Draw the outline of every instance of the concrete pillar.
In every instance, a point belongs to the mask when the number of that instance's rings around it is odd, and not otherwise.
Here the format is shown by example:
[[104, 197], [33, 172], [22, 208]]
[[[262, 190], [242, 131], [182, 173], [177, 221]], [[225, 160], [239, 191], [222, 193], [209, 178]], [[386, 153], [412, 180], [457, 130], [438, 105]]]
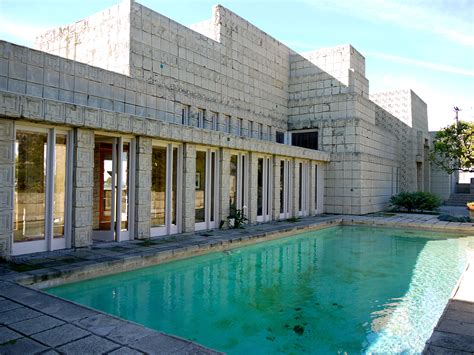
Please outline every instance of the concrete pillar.
[[72, 247], [84, 247], [92, 244], [92, 224], [93, 202], [93, 186], [94, 182], [93, 178], [94, 162], [93, 158], [94, 152], [94, 132], [90, 130], [76, 128], [74, 132], [75, 137], [74, 148], [73, 181], [72, 212]]
[[280, 200], [280, 174], [281, 176], [280, 166], [281, 158], [274, 156], [272, 160], [273, 162], [273, 182], [272, 186], [273, 186], [272, 216], [272, 220], [278, 220], [280, 216], [280, 204], [282, 203]]
[[258, 155], [254, 152], [249, 152], [249, 180], [248, 187], [249, 185], [248, 208], [248, 213], [247, 218], [249, 219], [249, 223], [252, 224], [257, 222], [257, 203], [258, 181]]
[[229, 149], [221, 149], [219, 154], [220, 158], [220, 163], [219, 180], [220, 184], [219, 189], [219, 198], [220, 196], [218, 222], [226, 221], [230, 213], [229, 194], [230, 187], [229, 183], [230, 179], [230, 157], [231, 155]]
[[293, 165], [292, 171], [290, 175], [292, 180], [293, 191], [292, 196], [292, 206], [291, 217], [297, 218], [299, 215], [299, 187], [300, 183], [299, 179], [300, 163], [298, 160], [294, 159], [293, 160], [292, 167]]
[[13, 206], [14, 184], [13, 176], [15, 156], [14, 147], [15, 138], [14, 131], [14, 120], [0, 119], [0, 257], [8, 257], [11, 251], [11, 246], [13, 231], [12, 220], [13, 222]]
[[195, 229], [195, 190], [196, 168], [196, 146], [193, 144], [185, 143], [183, 146], [183, 181], [182, 220], [182, 232], [193, 232]]
[[136, 147], [135, 192], [135, 212], [134, 235], [134, 239], [145, 239], [150, 237], [150, 221], [151, 199], [151, 173], [152, 151], [152, 139], [145, 137], [137, 137], [136, 142]]

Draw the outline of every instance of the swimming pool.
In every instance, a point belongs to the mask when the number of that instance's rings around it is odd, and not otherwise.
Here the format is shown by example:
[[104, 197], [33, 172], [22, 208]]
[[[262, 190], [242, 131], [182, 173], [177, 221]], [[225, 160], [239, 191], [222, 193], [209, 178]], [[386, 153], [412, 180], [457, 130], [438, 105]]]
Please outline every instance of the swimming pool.
[[224, 252], [215, 253], [114, 275], [51, 288], [47, 292], [144, 325], [157, 330], [191, 339], [212, 348], [229, 353], [323, 353], [368, 351], [373, 352], [420, 352], [441, 314], [450, 294], [466, 264], [466, 251], [474, 248], [474, 238], [427, 232], [366, 227], [341, 226], [306, 233]]

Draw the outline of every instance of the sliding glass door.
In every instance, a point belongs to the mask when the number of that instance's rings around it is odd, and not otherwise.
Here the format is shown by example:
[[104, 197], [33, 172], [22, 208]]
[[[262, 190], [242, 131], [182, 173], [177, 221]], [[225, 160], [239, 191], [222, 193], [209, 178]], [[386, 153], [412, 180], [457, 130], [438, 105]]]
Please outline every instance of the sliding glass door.
[[298, 208], [298, 212], [300, 216], [305, 216], [309, 215], [309, 208], [310, 188], [310, 184], [309, 163], [307, 162], [299, 162], [299, 189]]
[[71, 169], [72, 155], [72, 133], [54, 128], [44, 128], [37, 126], [27, 126], [17, 125], [15, 136], [15, 177], [12, 255], [60, 249], [66, 248], [70, 243], [70, 232], [71, 208], [70, 203], [72, 179]]
[[272, 161], [272, 157], [259, 157], [257, 161], [257, 221], [262, 222], [271, 220], [272, 196]]
[[151, 192], [151, 236], [156, 236], [174, 234], [178, 233], [180, 226], [178, 222], [180, 219], [180, 214], [181, 208], [177, 205], [180, 200], [181, 188], [181, 170], [182, 163], [180, 146], [171, 144], [162, 144], [156, 143], [153, 148], [152, 153], [152, 164], [151, 171], [152, 175]]
[[230, 180], [229, 201], [230, 209], [231, 213], [236, 210], [241, 210], [245, 207], [247, 207], [248, 192], [248, 164], [247, 155], [243, 153], [237, 153], [235, 154], [231, 154], [230, 165]]
[[280, 219], [286, 219], [291, 217], [292, 197], [293, 196], [292, 191], [293, 186], [291, 177], [292, 161], [289, 159], [281, 159], [280, 162]]
[[97, 240], [110, 241], [121, 241], [131, 239], [131, 222], [133, 222], [133, 213], [134, 203], [132, 198], [133, 194], [131, 190], [134, 188], [134, 161], [135, 149], [134, 140], [119, 137], [95, 136], [94, 161], [94, 195], [95, 201], [93, 215], [93, 238]]
[[219, 184], [218, 179], [218, 153], [216, 150], [208, 149], [198, 149], [196, 152], [196, 165], [195, 188], [195, 230], [211, 229], [217, 226], [216, 221], [218, 209], [218, 188]]

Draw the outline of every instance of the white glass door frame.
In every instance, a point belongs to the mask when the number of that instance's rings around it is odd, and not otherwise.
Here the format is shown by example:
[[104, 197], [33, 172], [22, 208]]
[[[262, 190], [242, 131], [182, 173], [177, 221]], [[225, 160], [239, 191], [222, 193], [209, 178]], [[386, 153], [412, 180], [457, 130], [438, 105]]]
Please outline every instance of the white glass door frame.
[[309, 166], [309, 162], [305, 161], [303, 162], [299, 162], [299, 191], [300, 197], [299, 195], [301, 206], [298, 206], [298, 212], [299, 216], [305, 216], [309, 215], [310, 181]]
[[232, 151], [229, 156], [237, 156], [237, 164], [236, 168], [237, 172], [236, 185], [236, 209], [246, 209], [248, 206], [248, 165], [248, 154], [243, 152], [236, 152]]
[[[116, 208], [116, 240], [119, 241], [133, 240], [134, 238], [135, 202], [135, 194], [136, 158], [136, 138], [131, 138], [118, 137], [117, 140], [118, 147], [117, 148], [117, 180], [116, 197], [117, 201]], [[124, 143], [128, 143], [129, 150], [128, 151], [128, 157], [127, 161], [128, 165], [127, 172], [128, 170], [127, 188], [128, 186], [127, 194], [128, 193], [127, 199], [128, 203], [127, 210], [127, 215], [128, 227], [126, 230], [122, 230], [121, 226], [122, 222], [122, 207], [123, 173], [124, 169], [123, 164], [124, 151], [123, 149]]]
[[[47, 133], [46, 170], [46, 183], [45, 194], [44, 239], [33, 241], [15, 243], [14, 239], [12, 234], [11, 255], [19, 255], [37, 252], [58, 250], [71, 246], [71, 231], [72, 209], [70, 201], [72, 194], [72, 165], [73, 143], [73, 130], [58, 129], [53, 126], [46, 126], [31, 124], [16, 123], [14, 132], [15, 140], [13, 144], [16, 153], [16, 134], [17, 130], [30, 132]], [[66, 173], [64, 207], [65, 221], [63, 237], [55, 238], [53, 229], [54, 225], [53, 219], [54, 215], [54, 182], [56, 162], [56, 136], [61, 134], [66, 136], [66, 152], [67, 156], [66, 163]], [[13, 175], [13, 178], [15, 182], [15, 176]], [[11, 200], [14, 201], [13, 195]]]
[[[197, 148], [197, 151], [206, 152], [205, 171], [204, 206], [204, 222], [199, 222], [195, 223], [195, 231], [212, 229], [217, 227], [216, 219], [217, 219], [219, 208], [219, 191], [220, 181], [218, 172], [220, 171], [219, 154], [218, 150], [209, 148], [207, 149]], [[212, 161], [214, 152], [214, 171], [212, 171]], [[213, 220], [211, 220], [211, 215], [215, 216]], [[214, 199], [211, 198], [213, 194]]]
[[263, 167], [262, 175], [263, 173], [262, 182], [262, 215], [257, 215], [257, 222], [264, 222], [272, 220], [272, 202], [273, 170], [273, 166], [272, 162], [273, 160], [271, 156], [258, 156], [257, 159], [263, 159]]
[[[112, 138], [112, 164], [111, 187], [111, 207], [110, 230], [93, 230], [93, 239], [108, 241], [117, 241], [117, 242], [134, 239], [134, 229], [135, 193], [135, 182], [136, 168], [135, 164], [136, 146], [136, 142], [135, 138], [110, 135], [102, 132], [96, 132], [96, 136], [103, 136]], [[124, 144], [128, 143], [128, 178], [127, 183], [128, 191], [127, 202], [128, 200], [127, 215], [128, 225], [127, 230], [122, 230], [121, 226], [122, 222], [122, 206], [123, 174]]]
[[[181, 221], [182, 219], [182, 168], [183, 164], [182, 153], [182, 145], [164, 142], [153, 141], [153, 147], [166, 147], [166, 180], [165, 203], [165, 226], [150, 227], [150, 233], [151, 237], [168, 235], [180, 233], [182, 229]], [[176, 175], [176, 194], [175, 199], [176, 203], [175, 210], [175, 224], [172, 223], [172, 203], [173, 181], [173, 172], [174, 150], [176, 149], [177, 168]]]
[[[283, 176], [283, 200], [280, 201], [280, 203], [283, 207], [279, 215], [280, 219], [287, 219], [291, 217], [292, 206], [293, 186], [293, 182], [291, 178], [291, 174], [293, 166], [292, 160], [288, 159], [283, 159], [280, 161], [284, 163]], [[280, 180], [281, 182], [281, 177]]]
[[314, 163], [313, 172], [313, 181], [314, 205], [315, 211], [314, 209], [314, 214], [323, 214], [324, 198], [324, 167], [322, 164]]

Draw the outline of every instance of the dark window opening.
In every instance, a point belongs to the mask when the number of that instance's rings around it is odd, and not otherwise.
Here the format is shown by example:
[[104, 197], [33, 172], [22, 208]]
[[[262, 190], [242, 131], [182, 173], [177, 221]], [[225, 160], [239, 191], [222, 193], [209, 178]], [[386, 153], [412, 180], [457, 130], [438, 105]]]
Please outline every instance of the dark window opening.
[[284, 136], [285, 138], [284, 132], [282, 132], [276, 131], [276, 143], [284, 144], [285, 143]]
[[318, 150], [318, 132], [316, 131], [312, 131], [310, 132], [306, 132], [292, 133], [292, 137], [291, 142], [292, 140], [292, 145], [315, 150]]

